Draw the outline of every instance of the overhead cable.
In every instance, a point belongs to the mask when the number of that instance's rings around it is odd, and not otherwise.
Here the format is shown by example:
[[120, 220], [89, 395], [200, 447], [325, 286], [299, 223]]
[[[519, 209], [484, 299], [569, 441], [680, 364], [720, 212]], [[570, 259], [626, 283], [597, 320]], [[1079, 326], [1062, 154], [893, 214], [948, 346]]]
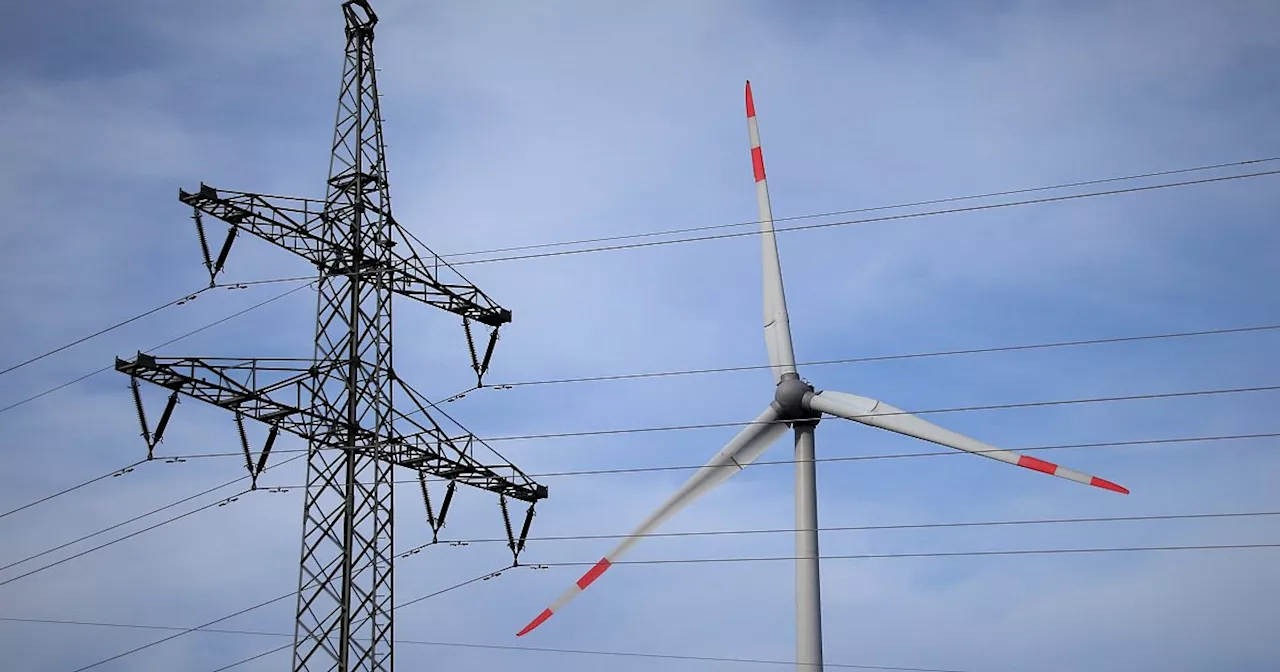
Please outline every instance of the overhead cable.
[[[1267, 549], [1280, 548], [1280, 543], [1194, 545], [1059, 549], [1023, 549], [980, 551], [837, 555], [820, 556], [823, 560], [955, 557], [1066, 554], [1094, 554], [1098, 553]], [[269, 604], [288, 598], [297, 593], [289, 593], [198, 626], [183, 629], [167, 637], [78, 669], [73, 672], [82, 672], [156, 645], [209, 627]], [[719, 558], [620, 560], [612, 564], [637, 565], [748, 562], [789, 561], [794, 557], [729, 557]], [[868, 669], [894, 670], [900, 672], [960, 672], [955, 670], [847, 664], [837, 665], [828, 666]], [[494, 576], [498, 573], [486, 573], [442, 590], [397, 606], [397, 609]], [[646, 657], [683, 658], [694, 660], [720, 660], [727, 662], [790, 664], [785, 662], [743, 659], [716, 659], [709, 657], [652, 655], [639, 654]], [[220, 672], [289, 648], [290, 643], [223, 667], [212, 672]], [[594, 566], [597, 561], [545, 563], [531, 566], [538, 569], [551, 567]], [[287, 637], [291, 634], [241, 630], [211, 630], [228, 634], [275, 636]], [[27, 619], [10, 617], [3, 621], [61, 623], [52, 619]], [[124, 624], [81, 622], [65, 622], [71, 624], [136, 627]], [[400, 643], [450, 646], [455, 644], [396, 640]], [[499, 648], [487, 645], [457, 644], [479, 648]], [[159, 626], [135, 626], [144, 629], [172, 629]], [[527, 650], [534, 647], [510, 647], [504, 647], [513, 650]], [[600, 655], [614, 655], [599, 651]]]
[[272, 279], [210, 285], [188, 293], [144, 312], [116, 323], [41, 354], [0, 370], [1, 376], [105, 334], [147, 317], [170, 307], [184, 304], [192, 301], [205, 292], [216, 288], [241, 289], [256, 285], [271, 284], [301, 280], [312, 279], [308, 276], [302, 277]]
[[231, 501], [250, 492], [250, 490], [244, 490], [228, 499], [213, 502], [170, 518], [104, 543], [7, 579], [0, 581], [1, 587], [86, 555], [160, 527], [212, 508], [223, 505], [224, 502]]
[[[1182, 437], [1041, 445], [1008, 449], [1012, 452], [1021, 453], [1065, 449], [1127, 447], [1195, 443], [1206, 443], [1269, 438], [1280, 438], [1280, 432]], [[701, 469], [703, 465], [669, 466], [576, 470], [530, 474], [530, 478], [540, 478], [687, 470]], [[957, 457], [971, 454], [961, 450], [938, 451], [822, 457], [815, 458], [813, 462], [847, 462], [930, 457]], [[776, 460], [758, 460], [745, 467], [789, 465], [795, 464], [796, 459], [780, 459]], [[408, 483], [413, 481], [398, 481], [398, 483]]]
[[[89, 665], [79, 668], [73, 672], [82, 672], [178, 638], [197, 631], [206, 631], [209, 627], [249, 612], [297, 595], [297, 590], [276, 597], [208, 622], [199, 626], [184, 628], [174, 634], [127, 651], [95, 662]], [[393, 610], [439, 596], [477, 582], [491, 578], [501, 572], [489, 572], [458, 583], [394, 607]], [[230, 669], [288, 648], [292, 645], [288, 644], [220, 668], [214, 672]], [[145, 629], [163, 629], [161, 628], [149, 627]], [[18, 620], [16, 619], [0, 619], [1, 620]]]
[[151, 516], [163, 511], [225, 488], [247, 477], [228, 482], [150, 510], [109, 526], [84, 535], [77, 538], [9, 563], [0, 567], [0, 571], [6, 570], [74, 545]]
[[228, 615], [212, 620], [202, 625], [184, 629], [174, 634], [134, 648], [76, 669], [74, 672], [82, 672], [119, 659], [163, 643], [176, 639], [185, 635], [222, 622], [260, 608], [283, 600], [295, 595], [297, 592], [290, 592], [270, 599]]
[[28, 359], [0, 370], [1, 376], [53, 355], [142, 319], [170, 307], [191, 301], [212, 287], [205, 287], [192, 292], [188, 292], [177, 298], [139, 314], [114, 324]]
[[[172, 344], [219, 325], [276, 301], [310, 286], [306, 284], [287, 291], [181, 335], [144, 351], [149, 353]], [[109, 365], [101, 368], [28, 397], [0, 408], [0, 414], [107, 371], [113, 369], [114, 365]], [[258, 285], [270, 282], [278, 282], [304, 280], [309, 278], [288, 278], [275, 281], [258, 281]]]
[[[1222, 169], [1269, 162], [1280, 161], [1280, 156], [1239, 161], [1089, 180], [963, 196], [941, 198], [891, 205], [877, 206], [775, 218], [774, 222], [793, 221], [940, 204], [1078, 187], [1187, 173]], [[554, 242], [488, 249], [440, 255], [445, 258], [454, 258], [596, 243], [680, 234], [760, 225], [758, 220], [691, 227]]]
[[[1248, 550], [1280, 548], [1280, 543], [1245, 543], [1241, 544], [1212, 544], [1165, 546], [1149, 546], [1030, 549], [1010, 549], [979, 551], [948, 551], [901, 553], [821, 555], [820, 560], [846, 560], [1004, 556], [1083, 554], [1146, 552], [1169, 552], [1219, 550]], [[735, 557], [713, 558], [678, 558], [613, 561], [611, 565], [680, 565], [714, 563], [734, 563], [792, 561], [799, 559], [793, 556]], [[589, 561], [538, 563], [535, 567], [565, 567], [596, 566], [597, 561]]]
[[[878, 412], [876, 416], [885, 416], [909, 414], [921, 415], [1028, 408], [1159, 399], [1180, 398], [1263, 392], [1280, 390], [1280, 385], [1259, 386], [1113, 396], [1041, 401], [950, 407], [913, 411]], [[594, 430], [585, 430], [550, 433], [488, 437], [484, 440], [489, 442], [534, 440], [677, 431], [729, 427], [742, 427], [757, 424], [787, 424], [786, 419], [766, 422], [747, 421], [655, 426]]]
[[[245, 490], [231, 496], [166, 519], [123, 536], [10, 578], [0, 581], [0, 587], [102, 549], [185, 518], [202, 511], [219, 506], [223, 506], [252, 491]], [[122, 522], [83, 536], [79, 538], [1, 567], [0, 571], [7, 569], [136, 521], [177, 505], [230, 486], [241, 481], [248, 480], [250, 476], [243, 476], [199, 493], [168, 504]], [[278, 463], [277, 467], [299, 459], [305, 455], [297, 455]]]
[[[1280, 169], [1227, 176], [1084, 193], [930, 211], [880, 216], [867, 218], [777, 228], [773, 231], [778, 234], [790, 232], [857, 225], [867, 223], [902, 220], [923, 217], [964, 213], [1099, 197], [1224, 182], [1249, 178], [1269, 176], [1280, 174]], [[568, 250], [512, 255], [454, 262], [452, 266], [493, 263], [655, 247], [687, 243], [720, 240], [761, 235], [759, 230], [677, 238], [666, 240], [599, 246]]]
[[[1280, 510], [1260, 511], [1178, 514], [1137, 515], [1125, 516], [991, 520], [835, 526], [817, 527], [818, 532], [834, 532], [944, 529], [950, 528], [994, 527], [1129, 522], [1183, 521], [1192, 520], [1212, 520], [1280, 516]], [[685, 531], [679, 532], [656, 532], [640, 534], [583, 534], [528, 537], [527, 542], [549, 542], [616, 539], [629, 538], [669, 538], [735, 536], [793, 533], [798, 530], [792, 528], [761, 528], [757, 529]], [[440, 540], [440, 544], [508, 543], [506, 538], [477, 538], [479, 539]], [[397, 555], [428, 547], [432, 544], [425, 544]]]
[[[1176, 339], [1183, 338], [1273, 331], [1280, 330], [1280, 324], [1163, 333], [1144, 335], [1112, 337], [1013, 345], [844, 358], [799, 362], [796, 366], [817, 366], [864, 363], [954, 356], [1011, 352]], [[663, 371], [530, 380], [485, 385], [490, 389], [499, 389], [545, 385], [579, 383], [710, 374], [770, 369], [770, 364], [710, 368], [670, 370]]]
[[27, 503], [10, 510], [0, 513], [0, 519], [8, 516], [78, 490], [92, 484], [105, 479], [121, 475], [144, 463], [146, 459], [143, 459], [82, 482], [36, 500]]
[[[529, 652], [677, 660], [750, 664], [797, 665], [794, 661], [673, 654], [575, 649], [404, 639], [395, 639], [395, 644]], [[6, 617], [0, 617], [0, 621], [35, 624], [84, 626], [129, 629], [171, 631], [187, 630], [183, 627], [94, 621]], [[839, 663], [826, 662], [824, 666], [845, 669], [880, 670], [888, 672], [965, 672], [950, 668], [931, 668]], [[291, 633], [241, 629], [199, 628], [200, 633], [271, 637], [293, 637]], [[273, 654], [291, 645], [285, 645], [255, 655], [210, 672], [221, 672]]]
[[[893, 205], [878, 206], [776, 218], [775, 222], [792, 221], [937, 204], [1028, 193], [1235, 167], [1278, 161], [1280, 157], [1263, 158], [1058, 184], [1054, 185], [927, 200]], [[1131, 188], [946, 210], [869, 219], [780, 228], [778, 232], [854, 224], [1012, 206], [1177, 187], [1278, 174], [1280, 170], [1252, 173]], [[189, 302], [204, 292], [216, 288], [242, 289], [249, 286], [311, 279], [309, 275], [291, 278], [272, 279], [212, 285], [185, 294], [161, 305], [46, 352], [0, 370], [0, 376], [144, 318], [171, 306]], [[438, 255], [441, 259], [448, 258], [556, 247], [677, 234], [754, 225], [759, 222], [737, 222], [733, 223], [538, 244]], [[641, 246], [659, 245], [759, 234], [756, 231], [723, 235], [673, 240], [623, 246], [615, 246], [541, 254], [458, 262], [452, 265], [481, 263], [619, 249]]]
[[[1007, 449], [1017, 453], [1066, 449], [1143, 446], [1194, 443], [1206, 443], [1273, 438], [1280, 438], [1280, 432], [1225, 435], [1209, 435], [1152, 439], [1140, 439], [1098, 442], [1053, 444], [1022, 447]], [[558, 471], [527, 474], [531, 478], [574, 477], [584, 476], [695, 470], [700, 469], [705, 465], [688, 464], [644, 467], [624, 467]], [[931, 457], [964, 456], [967, 452], [949, 450], [939, 451], [823, 457], [815, 458], [814, 462], [842, 462]], [[794, 459], [757, 460], [743, 468], [795, 464]], [[181, 459], [237, 457], [242, 453], [225, 452], [183, 455]], [[285, 490], [305, 487], [301, 485], [283, 485], [275, 487]], [[395, 480], [396, 484], [418, 483], [417, 479]], [[276, 451], [280, 453], [305, 452], [305, 449]]]

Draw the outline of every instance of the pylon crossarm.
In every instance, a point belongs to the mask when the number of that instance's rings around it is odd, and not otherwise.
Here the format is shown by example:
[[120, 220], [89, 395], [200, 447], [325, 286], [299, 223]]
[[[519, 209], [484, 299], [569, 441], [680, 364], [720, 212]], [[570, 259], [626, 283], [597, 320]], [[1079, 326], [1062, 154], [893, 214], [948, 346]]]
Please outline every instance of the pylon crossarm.
[[360, 453], [401, 466], [527, 502], [547, 497], [547, 491], [510, 463], [486, 465], [472, 456], [475, 437], [467, 432], [452, 437], [438, 425], [417, 398], [417, 409], [408, 414], [395, 409], [388, 434], [380, 435], [366, 427], [357, 428], [355, 445], [334, 442], [331, 430], [342, 415], [337, 410], [311, 406], [312, 390], [320, 373], [342, 364], [329, 362], [313, 363], [309, 360], [271, 359], [159, 358], [140, 352], [133, 361], [117, 359], [116, 369], [128, 375], [266, 423], [287, 432], [340, 449], [350, 447]]
[[[436, 255], [429, 252], [433, 262], [429, 265], [411, 244], [406, 245], [407, 255], [368, 247], [358, 250], [325, 238], [323, 227], [327, 221], [342, 220], [348, 213], [326, 209], [325, 201], [223, 190], [202, 184], [194, 194], [180, 189], [179, 200], [197, 210], [303, 257], [326, 275], [381, 275], [390, 290], [401, 295], [493, 327], [510, 322], [511, 312], [503, 308]], [[401, 243], [391, 238], [370, 235], [369, 246], [393, 247]], [[364, 206], [366, 215], [377, 208], [372, 203]], [[440, 278], [446, 273], [457, 280], [448, 283]], [[361, 176], [365, 182], [378, 178], [372, 174]], [[400, 237], [408, 242], [403, 230]]]
[[526, 502], [532, 502], [548, 497], [547, 487], [538, 484], [510, 463], [484, 464], [469, 454], [465, 445], [475, 439], [469, 435], [451, 437], [431, 431], [425, 431], [419, 434], [405, 436], [383, 445], [389, 450], [381, 458], [403, 467]]
[[160, 358], [140, 352], [132, 361], [116, 358], [116, 370], [207, 403], [234, 411], [308, 439], [314, 439], [326, 415], [311, 408], [311, 382], [317, 367], [308, 360], [251, 359], [239, 360], [204, 358]]

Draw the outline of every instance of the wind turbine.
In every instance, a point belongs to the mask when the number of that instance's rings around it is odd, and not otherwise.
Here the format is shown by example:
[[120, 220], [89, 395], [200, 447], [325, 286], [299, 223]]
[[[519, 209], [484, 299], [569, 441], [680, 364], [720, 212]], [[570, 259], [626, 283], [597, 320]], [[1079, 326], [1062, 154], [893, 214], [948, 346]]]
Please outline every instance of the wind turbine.
[[790, 427], [794, 433], [795, 459], [796, 622], [797, 670], [822, 669], [822, 645], [814, 431], [824, 413], [1062, 478], [1124, 494], [1130, 492], [1118, 484], [1029, 456], [999, 449], [934, 424], [875, 399], [829, 390], [819, 391], [799, 377], [795, 361], [751, 85], [746, 83], [746, 111], [760, 220], [763, 255], [764, 328], [769, 360], [776, 384], [774, 398], [765, 410], [632, 532], [553, 603], [516, 635], [521, 637], [539, 626], [595, 581], [634, 544], [698, 498], [712, 490], [758, 458]]

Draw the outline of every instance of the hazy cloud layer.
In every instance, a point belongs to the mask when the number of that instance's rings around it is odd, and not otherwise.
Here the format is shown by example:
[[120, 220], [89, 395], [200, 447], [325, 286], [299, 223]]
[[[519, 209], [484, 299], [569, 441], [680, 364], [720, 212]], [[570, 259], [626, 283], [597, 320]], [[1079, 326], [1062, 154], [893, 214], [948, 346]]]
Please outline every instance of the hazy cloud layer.
[[[741, 82], [753, 80], [776, 216], [797, 216], [1278, 155], [1275, 3], [762, 3], [424, 3], [381, 0], [377, 49], [396, 216], [439, 252], [459, 252], [755, 220]], [[175, 191], [198, 186], [322, 196], [342, 49], [338, 2], [132, 2], [106, 4], [30, 3], [12, 11], [14, 29], [0, 50], [0, 273], [7, 351], [0, 368], [204, 286], [195, 233]], [[798, 358], [816, 360], [1272, 323], [1276, 318], [1275, 176], [1181, 189], [791, 233], [779, 236]], [[985, 671], [1274, 669], [1277, 660], [1274, 549], [1058, 556], [830, 560], [823, 564], [827, 661]], [[489, 379], [499, 382], [762, 363], [758, 239], [748, 238], [463, 266], [466, 275], [514, 311]], [[792, 564], [772, 562], [619, 566], [533, 637], [512, 635], [582, 572], [580, 568], [520, 569], [404, 609], [395, 624], [398, 639], [789, 660], [793, 657]], [[1127, 499], [965, 456], [830, 462], [819, 468], [823, 526], [1274, 509], [1275, 439], [1047, 451], [1044, 456], [1131, 486]], [[194, 626], [296, 588], [301, 492], [246, 495], [0, 588], [0, 616]], [[910, 410], [1278, 384], [1275, 334], [1262, 334], [806, 368], [814, 385], [882, 398]], [[484, 390], [447, 409], [483, 437], [751, 419], [771, 397], [768, 374], [757, 372]], [[110, 371], [0, 414], [5, 433], [0, 512], [122, 466], [145, 455], [123, 376]], [[1274, 392], [942, 414], [936, 421], [1007, 447], [1274, 432]], [[824, 555], [1029, 548], [1275, 543], [1280, 526], [1269, 519], [824, 533]], [[0, 566], [242, 476], [238, 458], [150, 464], [0, 521]], [[270, 285], [217, 291], [0, 378], [0, 408], [288, 290]], [[536, 536], [625, 533], [685, 479], [688, 471], [543, 478], [552, 490], [533, 527]], [[701, 464], [734, 433], [725, 429], [493, 443], [527, 472]], [[309, 355], [315, 296], [306, 290], [163, 350], [165, 354]], [[0, 622], [0, 648], [14, 670], [71, 670], [163, 636], [165, 632]], [[397, 371], [437, 399], [472, 385], [463, 337], [453, 316], [396, 303]], [[671, 522], [670, 531], [791, 527], [792, 469], [778, 465], [751, 468]], [[404, 644], [397, 665], [552, 670], [746, 669], [753, 666]], [[100, 668], [207, 671], [286, 643], [288, 638], [196, 633]], [[405, 601], [510, 563], [502, 543], [434, 547], [397, 564], [397, 601]], [[647, 539], [633, 558], [789, 556], [790, 534]], [[160, 452], [166, 456], [238, 450], [231, 416], [190, 401], [180, 406]], [[931, 447], [848, 423], [822, 422], [817, 447], [824, 458], [926, 451]], [[259, 241], [238, 242], [226, 278], [242, 281], [307, 274], [308, 267]], [[448, 539], [501, 537], [497, 506], [484, 493], [467, 492], [451, 515]], [[527, 563], [595, 561], [612, 541], [531, 542]], [[415, 485], [397, 494], [397, 549], [430, 539]], [[293, 601], [287, 599], [219, 626], [291, 633]], [[152, 523], [152, 518], [0, 572], [0, 582]], [[300, 485], [302, 461], [270, 469], [267, 485]], [[238, 493], [239, 483], [159, 514], [175, 515]], [[281, 653], [236, 669], [281, 669]], [[787, 459], [781, 444], [762, 459]]]

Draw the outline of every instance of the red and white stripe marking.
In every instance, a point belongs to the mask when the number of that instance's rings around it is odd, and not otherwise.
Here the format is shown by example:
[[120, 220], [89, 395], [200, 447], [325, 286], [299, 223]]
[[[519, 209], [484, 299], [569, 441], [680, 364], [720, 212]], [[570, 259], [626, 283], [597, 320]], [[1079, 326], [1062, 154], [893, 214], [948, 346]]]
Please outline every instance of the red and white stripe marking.
[[746, 109], [751, 147], [754, 176], [757, 183], [763, 183], [766, 177], [753, 97], [749, 80], [746, 84]]
[[1129, 494], [1129, 490], [1113, 482], [1097, 477], [1086, 474], [1026, 455], [1020, 455], [1013, 464], [1025, 468], [1056, 476], [1084, 484], [1105, 489], [1124, 494]]
[[1123, 494], [1129, 494], [1129, 490], [1113, 482], [1074, 470], [1030, 456], [1007, 450], [997, 449], [977, 440], [938, 426], [878, 400], [828, 390], [816, 394], [809, 402], [814, 408], [823, 412], [970, 453], [1012, 465]]
[[542, 612], [520, 631], [516, 634], [518, 638], [535, 629], [547, 620], [562, 607], [588, 587], [606, 571], [611, 565], [609, 558], [603, 558], [590, 569], [549, 607]]

